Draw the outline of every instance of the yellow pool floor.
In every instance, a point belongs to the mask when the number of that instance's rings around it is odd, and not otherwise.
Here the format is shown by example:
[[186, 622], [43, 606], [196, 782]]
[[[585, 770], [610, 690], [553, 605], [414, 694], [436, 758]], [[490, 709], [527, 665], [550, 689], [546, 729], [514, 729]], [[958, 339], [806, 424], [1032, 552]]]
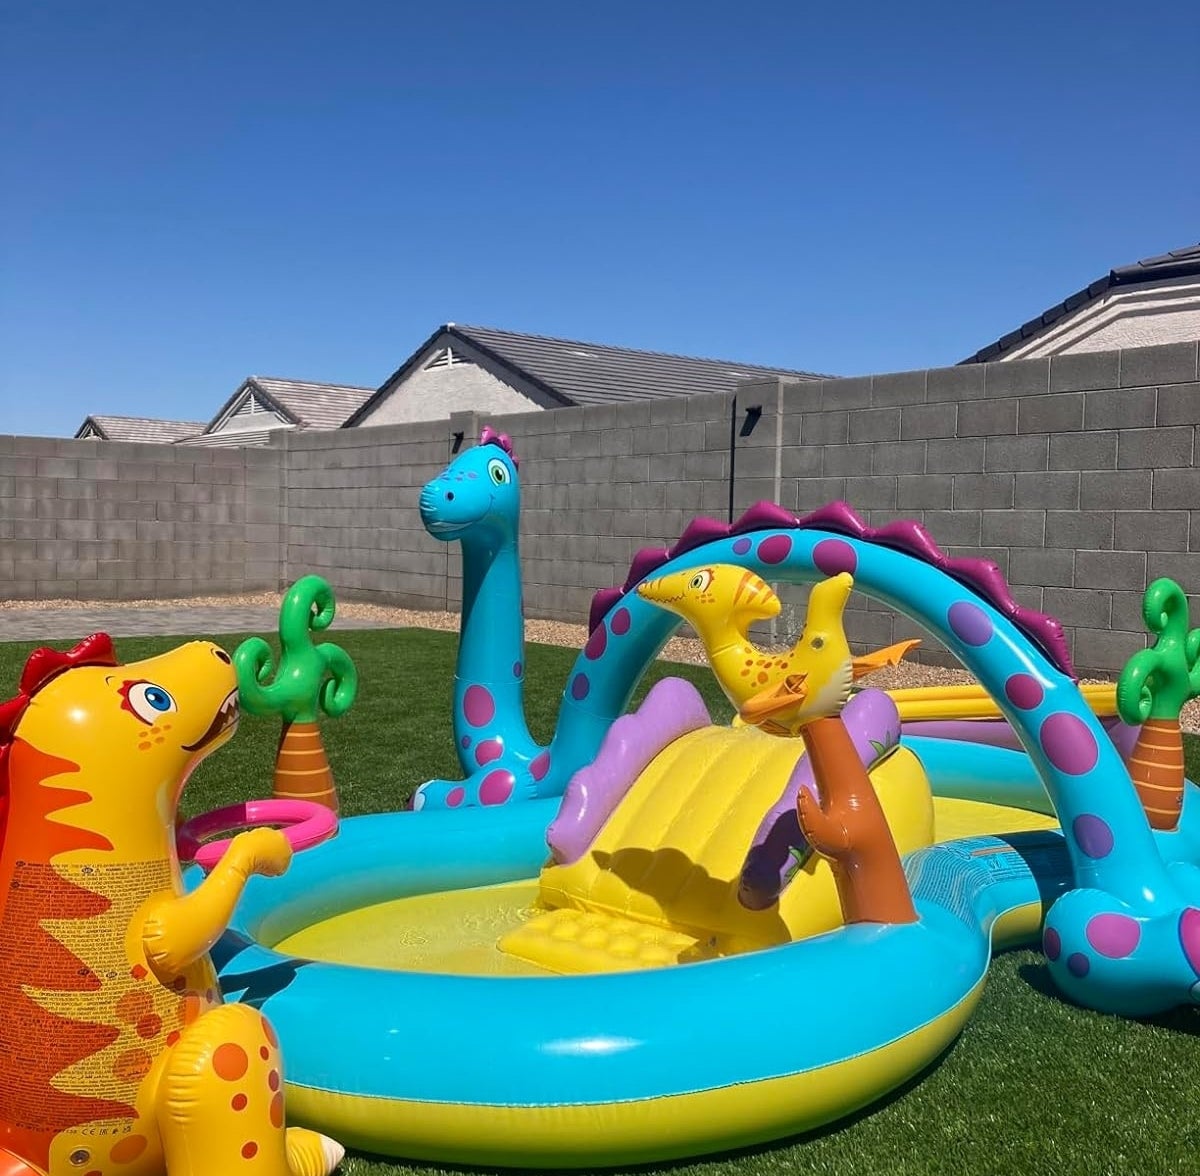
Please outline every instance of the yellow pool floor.
[[[538, 879], [532, 878], [512, 883], [403, 898], [355, 910], [306, 927], [271, 947], [294, 957], [381, 969], [495, 976], [546, 976], [552, 973], [497, 950], [497, 939], [538, 912]], [[1056, 819], [1012, 808], [939, 798], [934, 801], [937, 840], [946, 841], [971, 836], [1056, 828]]]

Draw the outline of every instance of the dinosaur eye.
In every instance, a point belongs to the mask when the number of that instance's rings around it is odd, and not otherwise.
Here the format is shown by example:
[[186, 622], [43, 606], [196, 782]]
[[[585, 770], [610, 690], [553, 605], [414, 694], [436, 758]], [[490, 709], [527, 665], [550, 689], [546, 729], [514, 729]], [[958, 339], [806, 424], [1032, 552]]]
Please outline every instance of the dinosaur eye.
[[166, 714], [177, 711], [177, 706], [172, 696], [163, 687], [143, 681], [126, 683], [121, 692], [124, 698], [123, 707], [147, 724], [153, 724]]
[[488, 474], [492, 481], [497, 485], [504, 485], [510, 482], [510, 474], [506, 465], [500, 459], [493, 459], [489, 461], [487, 468]]
[[705, 591], [710, 585], [713, 579], [713, 573], [707, 569], [699, 570], [689, 581], [689, 588], [696, 591], [701, 592]]

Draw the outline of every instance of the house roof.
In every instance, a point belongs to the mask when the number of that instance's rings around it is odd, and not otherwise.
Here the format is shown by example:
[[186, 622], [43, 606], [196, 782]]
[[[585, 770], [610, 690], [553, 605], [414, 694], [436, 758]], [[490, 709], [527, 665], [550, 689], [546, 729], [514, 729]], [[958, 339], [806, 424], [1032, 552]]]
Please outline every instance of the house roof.
[[373, 388], [250, 375], [238, 388], [206, 426], [202, 426], [204, 432], [210, 433], [227, 417], [230, 409], [248, 393], [252, 394], [268, 407], [275, 411], [289, 423], [303, 428], [320, 430], [337, 428], [375, 393]]
[[205, 427], [205, 422], [163, 420], [162, 419], [92, 414], [86, 417], [74, 436], [79, 439], [90, 426], [104, 440], [164, 443], [173, 443], [190, 436], [201, 433]]
[[1110, 290], [1158, 283], [1186, 277], [1200, 277], [1200, 242], [1164, 254], [1112, 269], [1109, 273], [1036, 317], [960, 362], [964, 364], [989, 362], [1041, 332], [1062, 318], [1099, 299]]
[[436, 330], [382, 386], [346, 420], [344, 428], [356, 426], [394, 388], [435, 345], [465, 344], [564, 407], [624, 401], [656, 399], [733, 391], [740, 382], [763, 378], [783, 378], [794, 382], [823, 378], [811, 372], [770, 367], [736, 361], [692, 357], [506, 331], [493, 328], [448, 323]]

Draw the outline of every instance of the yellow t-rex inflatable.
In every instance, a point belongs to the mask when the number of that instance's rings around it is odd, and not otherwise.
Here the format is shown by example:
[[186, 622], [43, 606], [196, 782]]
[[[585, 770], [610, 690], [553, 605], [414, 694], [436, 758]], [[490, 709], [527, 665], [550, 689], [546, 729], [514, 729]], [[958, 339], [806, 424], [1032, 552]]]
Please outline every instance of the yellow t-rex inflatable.
[[67, 653], [38, 649], [25, 667], [17, 697], [0, 706], [0, 1176], [327, 1176], [342, 1158], [342, 1148], [317, 1133], [284, 1127], [283, 1069], [276, 1037], [262, 1014], [247, 1005], [223, 1005], [209, 951], [222, 932], [249, 876], [283, 873], [292, 851], [274, 828], [242, 832], [200, 888], [185, 895], [174, 841], [175, 810], [188, 777], [201, 760], [230, 739], [238, 723], [236, 680], [228, 654], [211, 643], [194, 642], [142, 662], [118, 666], [109, 638], [97, 633]]

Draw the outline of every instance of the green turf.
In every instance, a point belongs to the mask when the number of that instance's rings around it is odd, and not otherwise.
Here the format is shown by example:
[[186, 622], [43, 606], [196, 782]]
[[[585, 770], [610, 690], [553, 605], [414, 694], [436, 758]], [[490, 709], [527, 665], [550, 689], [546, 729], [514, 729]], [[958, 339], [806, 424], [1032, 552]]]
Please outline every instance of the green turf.
[[[1082, 1011], [1057, 998], [1038, 954], [1016, 950], [995, 959], [982, 1003], [957, 1043], [928, 1073], [870, 1111], [819, 1135], [717, 1159], [638, 1170], [725, 1176], [888, 1173], [897, 1176], [1012, 1173], [1053, 1176], [1186, 1176], [1200, 1171], [1200, 1117], [1195, 1114], [1200, 1013], [1189, 1008], [1145, 1024]], [[322, 725], [346, 815], [395, 809], [427, 778], [459, 776], [452, 743], [450, 705], [456, 638], [450, 634], [409, 630], [343, 632], [334, 638], [353, 656], [363, 681], [358, 702], [347, 716]], [[246, 716], [236, 738], [197, 770], [184, 798], [185, 816], [267, 791], [278, 724]], [[531, 728], [542, 740], [549, 736], [574, 651], [532, 645], [527, 656], [527, 705]], [[757, 1010], [751, 993], [728, 994], [746, 1005], [747, 1041], [771, 1031], [771, 1016], [821, 1017], [821, 977], [812, 977], [786, 1010]], [[351, 1156], [342, 1167], [347, 1176], [406, 1176], [459, 1170]], [[639, 695], [665, 673], [679, 673], [698, 684], [716, 718], [731, 714], [707, 669], [659, 664], [641, 685]], [[0, 701], [10, 694], [31, 643], [0, 645]], [[137, 660], [178, 644], [178, 639], [119, 639], [116, 644], [123, 661]], [[879, 975], [878, 1000], [904, 1000], [905, 976]], [[1190, 777], [1200, 772], [1200, 739], [1185, 739]], [[239, 638], [216, 638], [231, 650]]]

